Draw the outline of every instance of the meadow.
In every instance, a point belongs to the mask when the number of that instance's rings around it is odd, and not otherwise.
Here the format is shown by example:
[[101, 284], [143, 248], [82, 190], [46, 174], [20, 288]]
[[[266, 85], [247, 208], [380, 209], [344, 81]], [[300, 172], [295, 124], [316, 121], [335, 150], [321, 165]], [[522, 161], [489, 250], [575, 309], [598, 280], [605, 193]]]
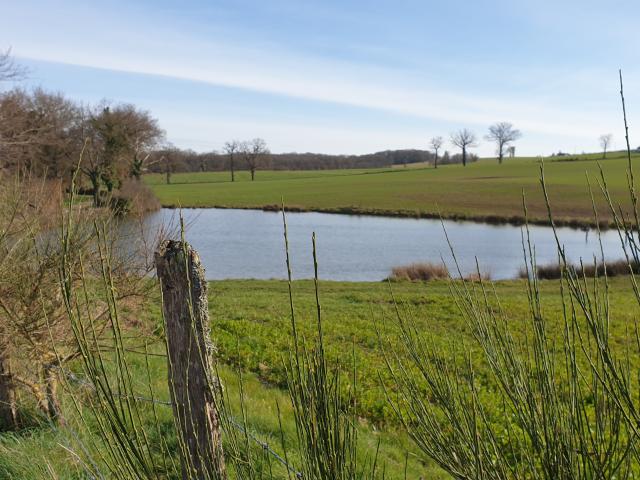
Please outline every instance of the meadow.
[[[399, 338], [397, 308], [435, 348], [456, 363], [470, 358], [477, 373], [479, 397], [490, 406], [496, 388], [483, 355], [473, 338], [469, 324], [456, 305], [449, 280], [436, 280], [427, 282], [320, 282], [325, 349], [330, 365], [339, 366], [346, 375], [345, 388], [352, 388], [348, 373], [355, 365], [360, 454], [364, 459], [378, 449], [378, 461], [389, 479], [405, 479], [405, 460], [408, 478], [450, 478], [411, 443], [406, 431], [399, 424], [385, 391], [394, 391], [395, 381], [385, 365], [385, 352], [408, 358]], [[286, 388], [285, 361], [292, 345], [290, 308], [287, 281], [234, 280], [209, 282], [209, 305], [213, 338], [220, 364], [219, 372], [237, 418], [241, 420], [239, 379], [241, 374], [245, 414], [252, 435], [282, 454], [280, 424], [277, 413], [280, 408], [285, 442], [295, 445], [296, 430]], [[76, 439], [73, 427], [77, 419], [72, 415], [66, 424], [71, 428], [58, 428], [36, 418], [29, 428], [0, 436], [0, 478], [43, 478], [49, 466], [61, 478], [82, 478], [82, 464], [72, 451], [85, 439], [86, 429]], [[142, 309], [124, 309], [122, 317], [133, 350], [141, 351], [141, 341], [160, 356], [145, 360], [133, 353], [129, 361], [141, 389], [148, 374], [158, 400], [169, 399], [161, 333], [160, 299], [156, 291]], [[628, 276], [609, 279], [611, 317], [610, 334], [619, 353], [627, 348], [629, 330], [638, 309]], [[510, 331], [518, 341], [530, 342], [530, 312], [525, 280], [495, 282], [495, 293], [507, 318]], [[293, 298], [299, 334], [309, 346], [317, 336], [314, 281], [294, 281]], [[548, 335], [562, 358], [562, 304], [559, 293], [560, 281], [551, 280], [540, 283], [542, 306], [549, 321]], [[159, 431], [149, 430], [153, 442], [162, 431], [170, 432], [172, 423], [170, 409], [165, 406], [156, 406], [153, 414], [159, 421]], [[268, 459], [259, 468], [271, 468], [279, 479], [286, 477], [279, 465], [267, 465]], [[504, 413], [498, 405], [490, 413], [498, 423], [505, 421]], [[72, 380], [65, 392], [82, 392], [82, 384]], [[300, 453], [293, 447], [288, 458], [295, 465]], [[65, 412], [73, 411], [70, 398], [64, 394]], [[633, 365], [639, 365], [638, 358], [632, 356]], [[149, 409], [149, 423], [154, 423]], [[165, 440], [172, 443], [170, 434]]]
[[[80, 423], [79, 413], [67, 417], [65, 428], [58, 428], [36, 418], [29, 427], [14, 433], [6, 432], [0, 435], [0, 479], [83, 479], [88, 477], [81, 460], [75, 453], [90, 448], [93, 441], [85, 430], [78, 427]], [[270, 478], [266, 470], [272, 471], [275, 478], [287, 478], [286, 470], [276, 459], [265, 455], [261, 445], [266, 445], [283, 456], [282, 437], [286, 443], [288, 460], [294, 466], [299, 464], [300, 451], [296, 447], [296, 427], [287, 391], [267, 384], [257, 375], [249, 373], [240, 374], [235, 368], [220, 364], [218, 373], [231, 400], [234, 416], [240, 424], [243, 414], [240, 409], [240, 395], [241, 389], [246, 418], [246, 423], [249, 427], [251, 447], [257, 451], [256, 469], [264, 471], [265, 478]], [[386, 469], [386, 479], [405, 479], [405, 467], [407, 478], [420, 478], [446, 479], [450, 477], [431, 461], [420, 456], [404, 430], [392, 427], [383, 429], [375, 428], [363, 419], [358, 428], [359, 456], [370, 461], [377, 449], [380, 467]], [[154, 405], [148, 404], [146, 423], [151, 442], [158, 444], [165, 441], [175, 449], [175, 439], [171, 433], [173, 422], [170, 407], [164, 404]], [[152, 385], [164, 396], [156, 398], [160, 403], [169, 398], [164, 358], [151, 360]], [[142, 382], [147, 372], [142, 360], [132, 355], [129, 361], [134, 375]], [[69, 412], [73, 411], [70, 398], [66, 396], [62, 403]], [[99, 459], [101, 454], [95, 449], [90, 453]], [[159, 432], [155, 428], [156, 421], [159, 426]], [[88, 408], [83, 414], [90, 414]]]
[[[433, 217], [521, 223], [523, 218], [522, 197], [525, 192], [529, 219], [536, 223], [547, 223], [547, 210], [540, 186], [540, 159], [521, 157], [507, 160], [500, 166], [495, 159], [483, 159], [464, 168], [459, 165], [445, 165], [435, 169], [431, 167], [312, 171], [258, 171], [255, 181], [251, 183], [248, 172], [239, 172], [236, 182], [231, 183], [228, 172], [177, 173], [172, 175], [170, 184], [166, 184], [164, 174], [146, 175], [146, 180], [165, 207], [271, 208], [283, 201], [291, 209], [345, 213]], [[604, 161], [599, 153], [565, 157], [550, 157], [544, 160], [545, 174], [555, 221], [559, 224], [580, 226], [593, 223], [592, 203], [586, 179], [590, 179], [601, 221], [611, 221], [611, 215], [598, 186], [601, 165], [612, 197], [623, 204], [628, 203], [627, 168], [626, 152], [611, 152]]]
[[[471, 333], [453, 298], [448, 281], [438, 280], [427, 282], [320, 282], [320, 293], [327, 355], [348, 369], [353, 359], [347, 352], [353, 352], [358, 370], [360, 395], [359, 406], [361, 415], [374, 423], [382, 425], [395, 423], [393, 413], [385, 398], [381, 382], [391, 385], [391, 379], [384, 367], [384, 358], [380, 346], [380, 336], [390, 340], [393, 352], [401, 350], [396, 327], [395, 300], [404, 314], [428, 337], [453, 356], [464, 351], [474, 351], [474, 364], [482, 370], [483, 358], [475, 348]], [[213, 333], [222, 360], [228, 364], [237, 365], [256, 374], [268, 384], [284, 386], [283, 358], [290, 345], [290, 318], [287, 283], [283, 281], [238, 280], [210, 282], [210, 305]], [[530, 313], [525, 280], [495, 282], [496, 295], [505, 311], [514, 335], [522, 339], [526, 338]], [[621, 341], [637, 310], [637, 304], [630, 287], [630, 277], [610, 278], [612, 335]], [[306, 338], [313, 338], [315, 326], [315, 301], [312, 281], [295, 281], [294, 286], [294, 302], [300, 330]], [[558, 280], [541, 281], [541, 296], [545, 313], [552, 319], [551, 338], [561, 341], [561, 320], [562, 311]]]

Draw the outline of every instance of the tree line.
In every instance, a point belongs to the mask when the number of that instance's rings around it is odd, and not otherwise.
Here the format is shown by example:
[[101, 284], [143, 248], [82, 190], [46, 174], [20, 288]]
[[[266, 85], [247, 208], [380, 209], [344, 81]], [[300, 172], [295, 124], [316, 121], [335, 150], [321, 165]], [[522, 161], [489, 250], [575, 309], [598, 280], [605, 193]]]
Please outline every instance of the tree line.
[[[148, 112], [130, 104], [103, 101], [96, 105], [88, 105], [75, 102], [58, 93], [48, 92], [40, 88], [29, 91], [18, 87], [0, 94], [0, 170], [24, 169], [35, 175], [51, 178], [69, 178], [78, 166], [88, 193], [92, 193], [94, 206], [102, 205], [128, 179], [138, 181], [145, 172], [165, 173], [169, 184], [172, 172], [222, 171], [227, 169], [233, 182], [237, 170], [249, 170], [253, 181], [257, 171], [263, 169], [286, 170], [357, 168], [377, 168], [428, 162], [436, 168], [441, 164], [459, 163], [465, 166], [479, 158], [469, 150], [479, 145], [475, 133], [466, 128], [451, 133], [449, 141], [460, 153], [440, 152], [445, 144], [442, 136], [430, 138], [429, 150], [411, 149], [389, 150], [363, 155], [334, 155], [311, 153], [271, 153], [265, 140], [259, 137], [249, 141], [233, 140], [226, 142], [221, 150], [201, 153], [177, 148], [169, 144], [157, 120]], [[522, 134], [509, 122], [500, 122], [491, 126], [485, 138], [495, 143], [498, 162], [502, 163], [505, 154], [515, 155], [514, 143]], [[0, 54], [0, 81], [19, 80], [25, 73], [12, 59], [8, 51]], [[610, 139], [602, 137], [604, 151]]]
[[[505, 154], [507, 154], [511, 157], [515, 157], [515, 147], [512, 143], [521, 138], [522, 133], [509, 122], [499, 122], [490, 126], [487, 133], [484, 138], [488, 141], [493, 142], [496, 146], [496, 153], [499, 164], [502, 164]], [[450, 134], [450, 143], [461, 150], [460, 157], [460, 163], [465, 167], [468, 161], [473, 161], [474, 157], [468, 150], [479, 146], [476, 134], [465, 127]], [[434, 155], [434, 167], [437, 168], [439, 162], [438, 153], [444, 144], [444, 140], [442, 136], [435, 136], [430, 139], [429, 143]]]
[[[25, 169], [36, 175], [51, 178], [66, 178], [79, 166], [89, 191], [93, 196], [94, 204], [98, 205], [127, 179], [139, 180], [144, 173], [166, 173], [168, 183], [173, 172], [229, 171], [233, 182], [237, 170], [248, 170], [254, 180], [256, 171], [266, 169], [285, 170], [357, 168], [377, 168], [428, 162], [434, 166], [459, 163], [464, 166], [479, 159], [470, 150], [478, 145], [476, 135], [468, 129], [462, 129], [450, 135], [450, 144], [460, 149], [460, 153], [441, 152], [445, 142], [441, 136], [433, 137], [429, 143], [430, 150], [408, 149], [383, 151], [361, 155], [335, 155], [312, 153], [271, 153], [265, 140], [258, 138], [247, 141], [233, 140], [226, 142], [221, 152], [198, 152], [176, 148], [165, 142], [165, 134], [151, 114], [130, 104], [115, 104], [104, 101], [96, 105], [84, 105], [71, 101], [60, 94], [38, 89], [32, 91], [16, 88], [0, 95], [0, 169]], [[498, 123], [490, 128], [487, 137], [496, 143], [500, 164], [513, 141], [520, 137], [520, 132], [507, 123]]]
[[[372, 154], [356, 155], [335, 155], [311, 153], [289, 153], [271, 154], [268, 149], [264, 140], [259, 138], [249, 141], [232, 140], [225, 143], [222, 152], [215, 152], [198, 153], [191, 150], [169, 149], [155, 153], [165, 161], [153, 163], [148, 170], [157, 173], [166, 172], [168, 184], [172, 172], [220, 171], [229, 170], [231, 181], [235, 181], [235, 172], [239, 169], [249, 170], [253, 181], [257, 169], [291, 170], [358, 168], [378, 168], [417, 163], [428, 163], [437, 168], [439, 164], [461, 164], [465, 166], [470, 162], [478, 161], [479, 157], [468, 150], [478, 146], [477, 135], [466, 127], [450, 134], [450, 145], [460, 149], [460, 153], [451, 154], [447, 149], [440, 155], [445, 143], [443, 136], [432, 137], [429, 141], [430, 150], [409, 149], [380, 151]], [[498, 162], [502, 163], [506, 154], [515, 157], [515, 147], [513, 143], [523, 135], [510, 122], [499, 122], [490, 126], [485, 139], [495, 143]]]
[[[415, 149], [389, 150], [360, 155], [336, 155], [316, 153], [269, 153], [268, 149], [249, 165], [247, 161], [247, 151], [237, 144], [246, 144], [256, 141], [244, 142], [235, 140], [226, 143], [222, 152], [207, 152], [201, 153], [190, 150], [171, 147], [158, 150], [153, 155], [162, 161], [149, 162], [148, 171], [153, 173], [182, 172], [215, 171], [228, 171], [233, 179], [238, 170], [251, 170], [253, 164], [254, 171], [263, 169], [280, 170], [317, 170], [349, 168], [380, 168], [419, 163], [434, 163], [435, 155], [432, 151]], [[438, 164], [462, 163], [462, 154], [450, 154], [448, 151], [438, 157]], [[480, 157], [469, 153], [467, 157], [467, 161], [475, 161]]]

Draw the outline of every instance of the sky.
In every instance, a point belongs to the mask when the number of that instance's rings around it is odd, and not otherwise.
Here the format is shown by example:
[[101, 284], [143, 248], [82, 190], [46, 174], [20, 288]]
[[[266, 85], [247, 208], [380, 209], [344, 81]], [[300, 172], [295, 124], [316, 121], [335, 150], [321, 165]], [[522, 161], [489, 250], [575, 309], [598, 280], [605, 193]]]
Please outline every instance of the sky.
[[481, 143], [473, 151], [484, 156], [494, 155], [495, 147], [483, 137], [491, 123], [509, 121], [524, 134], [516, 145], [519, 155], [541, 155], [561, 150], [570, 153], [599, 150], [598, 136], [613, 132], [613, 148], [623, 148], [624, 142], [617, 69], [623, 70], [633, 147], [635, 118], [640, 119], [640, 34], [640, 3], [636, 0], [436, 0], [200, 0], [6, 1], [0, 13], [0, 49], [12, 48], [13, 56], [30, 71], [22, 87], [40, 86], [88, 104], [102, 101], [133, 103], [156, 117], [172, 145], [202, 151], [219, 150], [229, 139], [265, 138], [272, 152], [307, 152], [359, 154], [389, 149], [413, 148], [428, 149], [428, 139], [464, 128], [474, 131]]

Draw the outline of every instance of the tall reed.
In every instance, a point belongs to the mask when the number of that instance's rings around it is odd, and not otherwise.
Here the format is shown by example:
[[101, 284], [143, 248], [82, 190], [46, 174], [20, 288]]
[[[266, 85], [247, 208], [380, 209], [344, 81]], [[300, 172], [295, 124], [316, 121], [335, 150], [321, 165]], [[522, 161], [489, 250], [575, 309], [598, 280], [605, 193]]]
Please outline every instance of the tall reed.
[[355, 413], [357, 378], [355, 360], [353, 366], [351, 383], [352, 387], [343, 398], [342, 375], [338, 368], [330, 368], [326, 359], [323, 332], [322, 310], [319, 297], [318, 268], [315, 231], [312, 236], [316, 317], [316, 338], [310, 350], [298, 333], [296, 315], [293, 302], [291, 266], [288, 248], [288, 237], [285, 213], [282, 208], [283, 218], [291, 318], [292, 346], [286, 366], [287, 382], [295, 417], [298, 443], [303, 452], [301, 467], [302, 478], [320, 480], [349, 480], [378, 478], [380, 474], [377, 469], [377, 451], [369, 458], [359, 459], [357, 449], [357, 421]]
[[[543, 309], [540, 275], [527, 224], [523, 231], [522, 241], [529, 308], [524, 338], [515, 334], [513, 323], [517, 321], [505, 311], [490, 284], [465, 282], [458, 267], [458, 279], [449, 281], [451, 293], [474, 338], [473, 345], [453, 344], [449, 350], [440, 349], [428, 334], [418, 330], [402, 308], [395, 310], [398, 329], [409, 360], [388, 348], [388, 344], [381, 337], [388, 367], [395, 380], [395, 388], [386, 392], [398, 417], [421, 450], [455, 478], [530, 478], [553, 479], [634, 478], [640, 473], [640, 463], [638, 439], [640, 420], [637, 367], [640, 345], [637, 320], [627, 327], [623, 339], [611, 336], [612, 312], [608, 269], [600, 241], [600, 257], [574, 267], [568, 262], [565, 250], [557, 235], [542, 163], [540, 173], [540, 182], [557, 245], [559, 276], [558, 295], [563, 310], [559, 323]], [[637, 199], [628, 138], [622, 81], [620, 76], [622, 101], [627, 141], [629, 204], [626, 208], [611, 199], [602, 168], [598, 183], [613, 215], [625, 255], [629, 284], [640, 307], [640, 298], [634, 267], [640, 258]], [[478, 378], [477, 371], [480, 365], [488, 368], [488, 378]], [[598, 213], [593, 200], [594, 221], [598, 226]], [[626, 348], [613, 348], [621, 342]]]

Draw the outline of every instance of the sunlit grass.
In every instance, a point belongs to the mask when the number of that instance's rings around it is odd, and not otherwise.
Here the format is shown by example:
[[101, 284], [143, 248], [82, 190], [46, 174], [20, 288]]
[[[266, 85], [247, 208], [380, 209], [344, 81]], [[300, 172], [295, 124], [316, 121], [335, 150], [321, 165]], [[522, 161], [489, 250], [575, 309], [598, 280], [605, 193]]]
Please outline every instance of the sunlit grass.
[[[368, 213], [411, 216], [415, 215], [432, 216], [441, 214], [446, 217], [495, 220], [500, 219], [522, 219], [522, 191], [527, 194], [530, 221], [546, 221], [546, 209], [539, 185], [539, 164], [537, 158], [514, 158], [498, 166], [496, 159], [485, 159], [467, 166], [449, 165], [434, 169], [429, 167], [384, 169], [316, 171], [259, 171], [255, 182], [249, 181], [248, 172], [240, 172], [238, 181], [231, 183], [226, 172], [173, 174], [171, 185], [165, 185], [163, 175], [148, 175], [146, 179], [164, 206], [205, 207], [217, 206], [251, 208], [278, 205], [283, 197], [288, 207], [322, 211], [340, 211], [346, 213]], [[591, 222], [593, 218], [591, 203], [585, 176], [589, 175], [593, 181], [599, 176], [598, 153], [581, 156], [546, 158], [546, 180], [549, 188], [555, 220], [559, 223], [563, 221]], [[620, 152], [612, 152], [600, 163], [607, 178], [610, 194], [617, 199], [627, 200], [626, 161]], [[597, 205], [602, 209], [601, 220], [610, 220], [610, 214], [601, 196], [597, 196]]]

